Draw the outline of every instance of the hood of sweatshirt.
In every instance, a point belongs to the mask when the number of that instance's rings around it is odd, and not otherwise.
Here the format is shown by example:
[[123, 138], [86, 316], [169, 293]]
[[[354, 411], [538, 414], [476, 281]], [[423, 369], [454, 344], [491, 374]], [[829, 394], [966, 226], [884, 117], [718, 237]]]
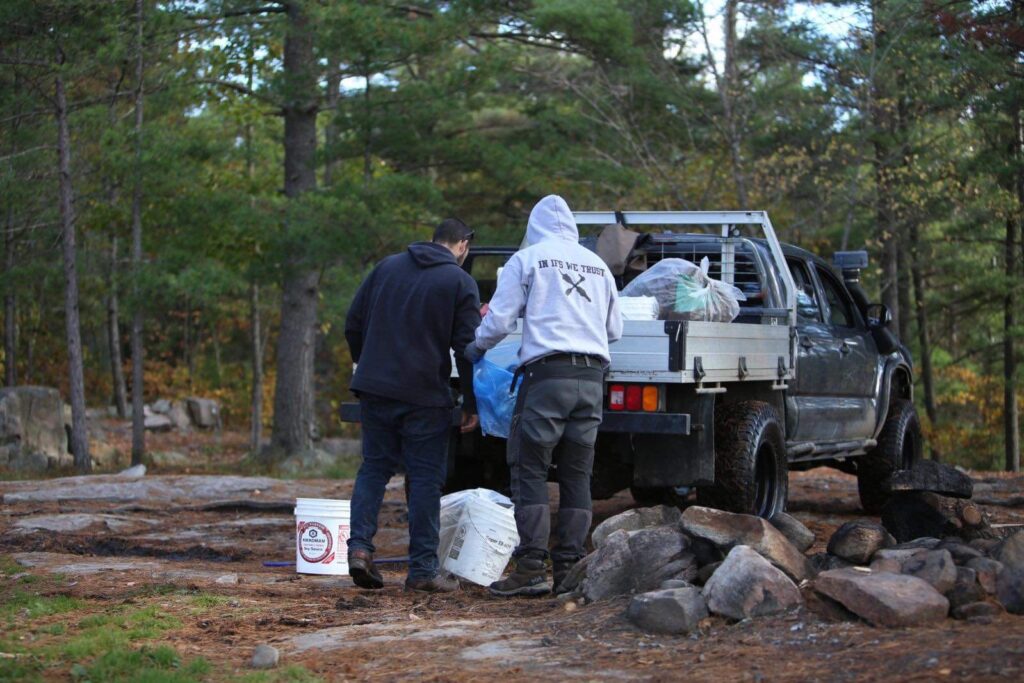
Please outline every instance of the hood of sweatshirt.
[[542, 241], [556, 239], [578, 242], [578, 229], [574, 218], [565, 200], [557, 195], [548, 195], [539, 201], [532, 210], [529, 218], [526, 237], [528, 245], [534, 245]]
[[431, 242], [419, 242], [408, 245], [407, 250], [418, 267], [423, 268], [427, 268], [446, 264], [459, 265], [451, 251], [443, 245]]

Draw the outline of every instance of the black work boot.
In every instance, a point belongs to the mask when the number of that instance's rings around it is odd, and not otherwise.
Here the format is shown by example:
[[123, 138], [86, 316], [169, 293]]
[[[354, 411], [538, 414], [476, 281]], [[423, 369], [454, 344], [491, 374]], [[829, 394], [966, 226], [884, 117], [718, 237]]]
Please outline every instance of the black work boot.
[[489, 592], [494, 595], [501, 596], [537, 596], [549, 594], [552, 587], [548, 579], [544, 560], [524, 556], [516, 560], [515, 570], [505, 579], [492, 583], [489, 587]]
[[363, 549], [349, 549], [348, 556], [349, 574], [357, 586], [366, 589], [378, 589], [383, 588], [384, 583], [381, 575], [374, 565], [372, 553]]
[[558, 595], [568, 592], [576, 586], [566, 586], [565, 582], [577, 562], [571, 561], [555, 561], [553, 564], [553, 586], [554, 584], [553, 592]]

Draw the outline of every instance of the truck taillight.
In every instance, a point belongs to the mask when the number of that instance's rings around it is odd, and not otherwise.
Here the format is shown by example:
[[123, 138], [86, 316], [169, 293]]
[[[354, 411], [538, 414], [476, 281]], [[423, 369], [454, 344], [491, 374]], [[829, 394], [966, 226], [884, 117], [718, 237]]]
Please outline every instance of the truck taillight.
[[643, 387], [642, 396], [642, 407], [645, 412], [656, 412], [659, 408], [659, 388], [655, 385], [647, 385]]
[[625, 400], [625, 405], [627, 410], [632, 411], [641, 411], [643, 404], [643, 393], [641, 385], [629, 385], [626, 387]]
[[609, 406], [610, 410], [615, 410], [620, 411], [625, 409], [625, 387], [620, 384], [616, 384], [609, 387]]

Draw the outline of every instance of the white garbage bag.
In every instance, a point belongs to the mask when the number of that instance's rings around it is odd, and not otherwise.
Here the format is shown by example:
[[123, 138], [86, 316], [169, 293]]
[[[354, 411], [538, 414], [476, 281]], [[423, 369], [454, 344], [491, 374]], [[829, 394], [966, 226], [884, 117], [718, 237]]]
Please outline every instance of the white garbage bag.
[[738, 316], [740, 308], [739, 301], [747, 300], [743, 292], [734, 286], [708, 277], [709, 260], [704, 256], [699, 267], [685, 259], [673, 258], [663, 259], [633, 280], [622, 292], [623, 297], [634, 297], [651, 296], [657, 299], [659, 307], [659, 319], [668, 319], [719, 322], [730, 322]]

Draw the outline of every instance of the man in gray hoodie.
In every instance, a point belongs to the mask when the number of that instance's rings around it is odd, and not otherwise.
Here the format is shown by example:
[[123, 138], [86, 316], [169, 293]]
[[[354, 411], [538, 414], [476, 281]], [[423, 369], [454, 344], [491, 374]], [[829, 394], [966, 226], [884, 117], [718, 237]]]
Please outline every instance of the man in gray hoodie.
[[552, 552], [556, 593], [570, 568], [582, 557], [591, 519], [590, 488], [596, 436], [602, 417], [604, 372], [610, 361], [608, 345], [621, 337], [622, 323], [616, 286], [608, 267], [597, 255], [578, 244], [578, 228], [567, 204], [560, 196], [549, 195], [532, 209], [527, 228], [527, 247], [517, 252], [502, 269], [490, 307], [465, 354], [473, 363], [516, 328], [520, 317], [523, 321], [519, 372], [523, 375], [507, 447], [516, 520], [520, 539], [515, 569], [509, 577], [491, 585], [490, 592], [499, 595], [542, 595], [553, 590], [546, 574], [550, 529], [550, 513], [546, 482], [556, 446], [559, 454], [556, 464], [560, 494], [556, 542]]

